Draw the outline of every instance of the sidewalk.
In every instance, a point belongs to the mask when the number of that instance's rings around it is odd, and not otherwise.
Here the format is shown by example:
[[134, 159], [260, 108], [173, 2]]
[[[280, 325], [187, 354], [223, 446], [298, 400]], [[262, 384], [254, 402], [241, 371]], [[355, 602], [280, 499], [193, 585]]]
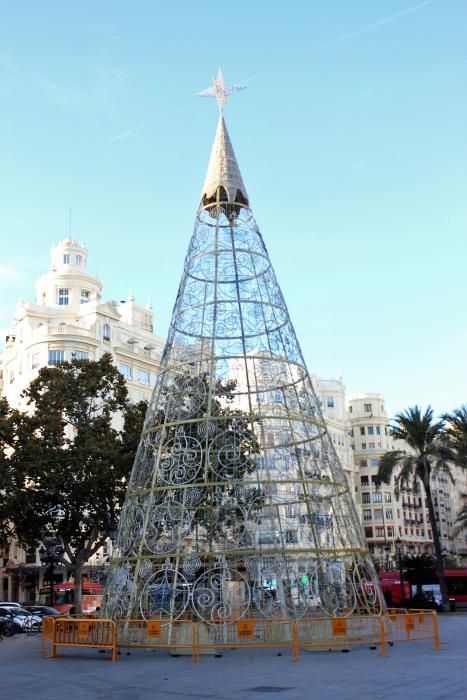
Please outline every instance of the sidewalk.
[[424, 641], [398, 644], [388, 648], [388, 657], [380, 657], [378, 651], [365, 648], [353, 648], [350, 653], [334, 652], [301, 652], [299, 661], [294, 663], [289, 651], [280, 656], [273, 650], [230, 650], [221, 658], [204, 655], [196, 665], [187, 657], [172, 658], [165, 652], [135, 651], [129, 656], [122, 654], [116, 663], [111, 663], [108, 656], [93, 650], [62, 649], [63, 658], [45, 659], [40, 649], [40, 639], [18, 635], [0, 642], [0, 659], [2, 696], [11, 700], [226, 700], [345, 700], [465, 700], [467, 696], [467, 614], [440, 615], [441, 642], [447, 643], [440, 652], [432, 651], [432, 642]]

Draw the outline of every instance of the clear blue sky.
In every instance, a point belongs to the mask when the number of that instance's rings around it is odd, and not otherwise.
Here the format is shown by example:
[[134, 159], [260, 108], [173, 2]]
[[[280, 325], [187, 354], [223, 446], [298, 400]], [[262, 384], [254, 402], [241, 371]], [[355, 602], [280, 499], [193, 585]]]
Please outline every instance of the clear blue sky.
[[51, 243], [68, 235], [68, 208], [73, 209], [72, 234], [89, 245], [90, 268], [102, 277], [105, 298], [124, 299], [131, 287], [139, 303], [153, 298], [157, 333], [166, 334], [217, 122], [215, 101], [194, 98], [194, 92], [207, 87], [220, 64], [228, 82], [248, 82], [248, 89], [233, 98], [227, 108], [227, 122], [251, 203], [277, 272], [310, 371], [324, 377], [343, 376], [348, 392], [381, 391], [391, 412], [418, 403], [446, 411], [467, 401], [467, 135], [467, 3], [463, 0], [338, 0], [316, 1], [238, 0], [234, 3], [144, 0], [17, 1], [3, 5], [0, 33], [0, 235], [0, 326], [7, 329], [18, 298], [34, 299], [33, 280], [48, 268]]

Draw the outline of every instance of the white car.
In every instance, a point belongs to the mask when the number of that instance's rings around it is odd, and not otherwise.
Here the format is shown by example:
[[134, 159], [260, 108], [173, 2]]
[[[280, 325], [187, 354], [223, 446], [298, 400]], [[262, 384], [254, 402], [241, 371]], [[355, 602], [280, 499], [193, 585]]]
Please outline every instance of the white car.
[[0, 607], [10, 608], [13, 607], [20, 607], [22, 606], [18, 603], [14, 602], [0, 602]]
[[34, 615], [17, 604], [5, 604], [0, 606], [4, 610], [8, 610], [12, 615], [13, 621], [21, 631], [39, 631], [42, 624], [42, 620], [40, 616]]

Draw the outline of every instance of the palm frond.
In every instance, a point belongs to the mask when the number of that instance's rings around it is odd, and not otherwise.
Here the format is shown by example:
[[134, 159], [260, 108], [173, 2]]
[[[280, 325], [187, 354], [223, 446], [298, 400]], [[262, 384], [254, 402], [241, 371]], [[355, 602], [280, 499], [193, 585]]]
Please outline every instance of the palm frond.
[[392, 450], [394, 451], [387, 452], [381, 457], [378, 470], [376, 477], [376, 485], [380, 485], [383, 483], [389, 484], [394, 471], [406, 454], [399, 450]]
[[445, 442], [452, 452], [452, 461], [458, 466], [462, 468], [467, 468], [467, 406], [463, 405], [458, 409], [453, 410], [452, 412], [444, 415], [443, 418], [446, 423], [445, 431]]

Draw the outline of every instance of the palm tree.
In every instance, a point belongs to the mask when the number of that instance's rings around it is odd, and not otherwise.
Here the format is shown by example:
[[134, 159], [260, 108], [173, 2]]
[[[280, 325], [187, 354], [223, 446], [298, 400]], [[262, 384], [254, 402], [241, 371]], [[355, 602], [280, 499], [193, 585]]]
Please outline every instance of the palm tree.
[[444, 572], [444, 564], [431, 490], [431, 478], [438, 473], [444, 472], [452, 479], [449, 462], [452, 458], [452, 451], [444, 439], [444, 419], [434, 422], [433, 409], [429, 406], [424, 413], [418, 405], [397, 414], [390, 428], [390, 433], [393, 438], [406, 444], [408, 449], [398, 449], [387, 452], [381, 457], [377, 478], [378, 483], [389, 483], [394, 473], [396, 495], [402, 487], [413, 486], [419, 478], [424, 485], [432, 533], [443, 608], [448, 604], [447, 590]]
[[[444, 415], [443, 419], [446, 423], [444, 431], [445, 440], [452, 453], [452, 460], [454, 465], [463, 469], [467, 469], [467, 406], [463, 405], [458, 409]], [[459, 533], [464, 527], [467, 527], [467, 504], [466, 503], [457, 515], [455, 532]]]
[[443, 421], [445, 421], [444, 436], [447, 444], [452, 451], [452, 458], [455, 465], [463, 469], [467, 468], [467, 406], [464, 405], [460, 408], [454, 410], [450, 413], [443, 415]]
[[430, 583], [436, 575], [436, 567], [434, 557], [426, 553], [415, 555], [407, 555], [402, 558], [402, 567], [407, 571], [407, 577], [412, 585], [416, 585], [416, 592], [420, 597], [423, 593], [422, 584]]
[[457, 533], [461, 532], [463, 528], [467, 527], [467, 504], [465, 504], [459, 512], [456, 518], [456, 531]]

